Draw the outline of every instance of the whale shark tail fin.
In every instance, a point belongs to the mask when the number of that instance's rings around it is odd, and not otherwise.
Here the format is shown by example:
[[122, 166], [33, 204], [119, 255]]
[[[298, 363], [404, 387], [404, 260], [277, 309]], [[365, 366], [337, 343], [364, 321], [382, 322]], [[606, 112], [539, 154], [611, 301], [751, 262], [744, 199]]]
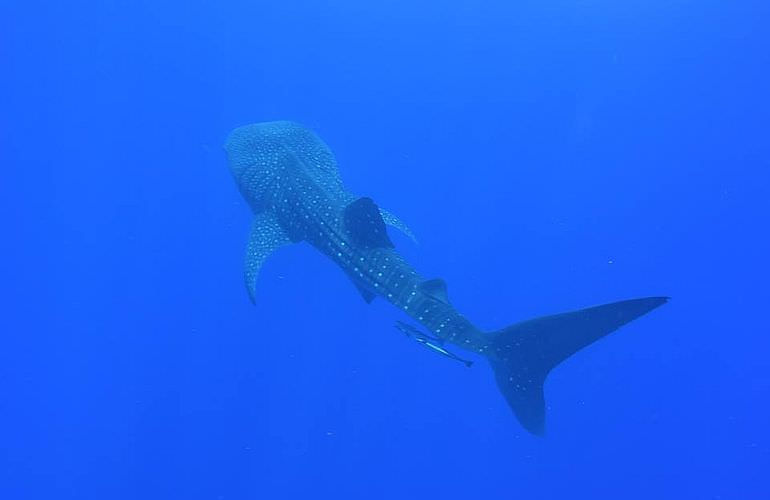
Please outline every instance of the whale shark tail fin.
[[545, 414], [545, 404], [543, 392], [543, 384], [549, 372], [562, 361], [581, 349], [631, 321], [667, 302], [668, 297], [650, 297], [616, 302], [571, 312], [537, 318], [512, 325], [494, 333], [495, 339], [488, 355], [498, 386], [521, 424], [531, 433], [539, 435], [544, 434]]

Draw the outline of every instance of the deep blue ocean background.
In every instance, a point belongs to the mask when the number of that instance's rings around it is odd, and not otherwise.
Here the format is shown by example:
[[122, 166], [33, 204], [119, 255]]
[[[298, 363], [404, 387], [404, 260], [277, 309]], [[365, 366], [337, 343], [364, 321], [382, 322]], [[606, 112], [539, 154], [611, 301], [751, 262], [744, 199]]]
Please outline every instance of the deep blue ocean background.
[[[403, 1], [129, 1], [59, 2], [5, 0], [0, 6], [0, 210], [4, 224], [0, 268], [4, 291], [0, 356], [0, 498], [5, 499], [503, 499], [625, 498], [770, 499], [770, 324], [768, 320], [770, 232], [770, 3], [763, 1]], [[335, 151], [346, 186], [401, 216], [419, 236], [419, 246], [393, 232], [396, 247], [427, 277], [446, 278], [454, 305], [482, 328], [494, 330], [519, 320], [637, 296], [670, 295], [673, 301], [562, 363], [547, 380], [547, 436], [534, 438], [518, 426], [482, 359], [470, 370], [404, 339], [391, 325], [403, 315], [380, 299], [367, 306], [339, 268], [305, 244], [284, 248], [266, 263], [259, 281], [257, 307], [250, 305], [242, 281], [242, 260], [251, 216], [231, 177], [222, 146], [229, 131], [239, 125], [277, 119], [294, 119], [314, 129]]]

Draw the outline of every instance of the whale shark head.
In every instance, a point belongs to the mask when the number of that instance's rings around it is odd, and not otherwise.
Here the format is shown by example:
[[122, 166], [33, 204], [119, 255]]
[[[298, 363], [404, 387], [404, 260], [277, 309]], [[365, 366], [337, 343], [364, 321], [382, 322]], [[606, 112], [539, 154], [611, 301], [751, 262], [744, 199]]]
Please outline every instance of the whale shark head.
[[349, 199], [338, 173], [336, 160], [327, 145], [310, 130], [296, 123], [288, 121], [277, 121], [247, 125], [233, 130], [227, 138], [225, 145], [231, 172], [237, 183], [242, 194], [256, 213], [270, 209], [276, 196], [281, 196], [282, 190], [291, 187], [292, 179], [296, 179], [298, 175], [313, 182], [330, 196], [342, 200]]

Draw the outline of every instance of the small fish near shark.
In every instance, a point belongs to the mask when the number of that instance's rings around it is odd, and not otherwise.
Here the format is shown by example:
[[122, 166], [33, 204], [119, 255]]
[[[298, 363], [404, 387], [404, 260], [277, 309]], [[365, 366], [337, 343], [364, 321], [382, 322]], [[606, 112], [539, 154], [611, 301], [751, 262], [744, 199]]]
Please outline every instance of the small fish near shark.
[[380, 296], [421, 324], [430, 334], [402, 322], [395, 324], [399, 330], [427, 348], [470, 367], [472, 363], [449, 351], [449, 345], [486, 357], [491, 364], [498, 387], [521, 424], [532, 434], [543, 435], [545, 426], [544, 380], [553, 368], [577, 351], [667, 302], [668, 297], [647, 297], [621, 301], [560, 314], [531, 319], [491, 332], [482, 332], [451, 305], [444, 280], [422, 278], [397, 251], [387, 233], [386, 226], [392, 226], [414, 238], [408, 227], [395, 216], [379, 207], [369, 198], [355, 196], [346, 190], [340, 177], [335, 158], [328, 146], [312, 131], [288, 120], [242, 126], [232, 131], [225, 144], [230, 168], [240, 191], [255, 215], [247, 245], [244, 277], [249, 296], [254, 303], [257, 278], [266, 258], [281, 247], [292, 243], [307, 242], [336, 263], [349, 277], [367, 303]]

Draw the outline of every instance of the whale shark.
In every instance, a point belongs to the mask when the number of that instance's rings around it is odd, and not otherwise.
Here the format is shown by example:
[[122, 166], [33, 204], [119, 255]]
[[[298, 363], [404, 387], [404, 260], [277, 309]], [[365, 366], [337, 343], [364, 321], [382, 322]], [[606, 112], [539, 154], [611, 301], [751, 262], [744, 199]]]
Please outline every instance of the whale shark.
[[306, 242], [336, 263], [350, 279], [368, 304], [377, 297], [385, 299], [421, 325], [426, 331], [399, 321], [396, 328], [431, 350], [472, 367], [472, 361], [461, 358], [448, 349], [460, 349], [488, 359], [500, 391], [521, 425], [532, 434], [543, 435], [545, 430], [544, 382], [550, 371], [569, 356], [668, 301], [668, 297], [654, 296], [620, 301], [559, 314], [522, 321], [495, 331], [482, 331], [455, 309], [448, 296], [446, 283], [441, 279], [424, 279], [396, 250], [386, 228], [394, 227], [414, 239], [413, 233], [398, 217], [379, 207], [370, 197], [358, 197], [347, 190], [340, 177], [336, 160], [330, 148], [310, 129], [288, 120], [244, 125], [230, 132], [225, 144], [230, 170], [254, 217], [246, 249], [244, 278], [249, 297], [254, 303], [259, 272], [266, 259], [279, 248], [293, 243]]

